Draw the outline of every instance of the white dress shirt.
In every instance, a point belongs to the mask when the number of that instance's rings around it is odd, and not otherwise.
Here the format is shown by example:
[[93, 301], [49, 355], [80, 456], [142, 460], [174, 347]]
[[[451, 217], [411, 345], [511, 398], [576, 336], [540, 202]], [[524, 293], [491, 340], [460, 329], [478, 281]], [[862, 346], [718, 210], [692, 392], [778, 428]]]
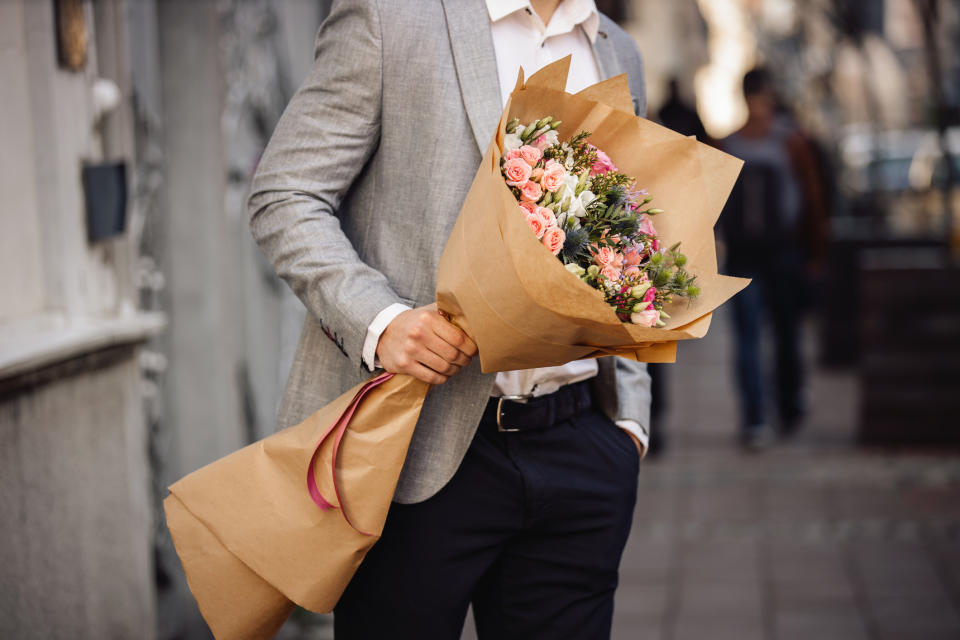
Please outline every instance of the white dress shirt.
[[[592, 45], [598, 34], [599, 18], [594, 0], [563, 0], [546, 26], [527, 0], [486, 0], [497, 63], [502, 103], [506, 102], [515, 85], [519, 67], [523, 68], [524, 76], [528, 77], [544, 66], [568, 55], [572, 55], [566, 90], [573, 94], [601, 80]], [[494, 388], [494, 395], [544, 395], [555, 392], [562, 386], [589, 379], [597, 375], [599, 367], [594, 359], [574, 361], [560, 366], [497, 373]], [[394, 303], [379, 313], [369, 327], [363, 347], [362, 358], [372, 370], [376, 365], [376, 349], [380, 336], [390, 322], [409, 307]], [[625, 420], [616, 423], [637, 437], [646, 450], [649, 437], [646, 430], [635, 421]]]

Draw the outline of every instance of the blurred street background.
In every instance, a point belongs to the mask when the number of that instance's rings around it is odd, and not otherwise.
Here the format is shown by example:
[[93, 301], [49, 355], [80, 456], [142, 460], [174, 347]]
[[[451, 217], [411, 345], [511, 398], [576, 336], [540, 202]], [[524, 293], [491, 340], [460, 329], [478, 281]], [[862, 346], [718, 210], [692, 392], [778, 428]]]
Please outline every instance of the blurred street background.
[[[659, 367], [653, 453], [643, 462], [634, 529], [624, 557], [614, 639], [960, 639], [960, 123], [960, 2], [943, 0], [598, 0], [596, 4], [635, 37], [646, 62], [649, 116], [725, 148], [759, 106], [742, 95], [745, 73], [763, 66], [773, 109], [802, 139], [818, 198], [798, 215], [823, 227], [799, 287], [782, 281], [785, 298], [804, 301], [795, 316], [803, 372], [791, 411], [777, 415], [769, 392], [758, 402], [760, 419], [744, 410], [744, 334], [732, 303], [718, 313], [707, 339], [681, 346], [677, 364]], [[210, 637], [188, 590], [162, 518], [167, 484], [270, 432], [305, 310], [255, 248], [247, 227], [245, 200], [249, 180], [279, 115], [311, 64], [313, 40], [330, 0], [0, 0], [0, 416], [0, 638], [156, 638], [166, 640]], [[332, 638], [329, 618], [298, 611], [280, 633], [286, 639]], [[772, 381], [781, 341], [765, 324], [757, 344], [760, 378]], [[736, 263], [736, 231], [719, 233], [721, 259]], [[757, 201], [746, 178], [737, 205]]]

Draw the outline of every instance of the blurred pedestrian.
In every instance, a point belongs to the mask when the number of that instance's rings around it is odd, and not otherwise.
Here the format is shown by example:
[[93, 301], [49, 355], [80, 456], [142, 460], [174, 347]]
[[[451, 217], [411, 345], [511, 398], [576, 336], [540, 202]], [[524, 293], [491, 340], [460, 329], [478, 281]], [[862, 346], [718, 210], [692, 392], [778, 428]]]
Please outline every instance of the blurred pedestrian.
[[657, 118], [663, 125], [679, 133], [689, 136], [695, 136], [699, 141], [707, 143], [711, 142], [695, 106], [688, 103], [681, 94], [680, 79], [676, 77], [671, 77], [668, 82], [668, 97], [658, 111]]
[[[810, 276], [820, 271], [824, 250], [824, 206], [813, 146], [788, 115], [779, 110], [771, 74], [760, 67], [744, 75], [743, 90], [749, 118], [741, 129], [720, 142], [722, 149], [746, 162], [720, 219], [720, 229], [726, 245], [726, 269], [729, 274], [753, 279], [753, 283], [733, 299], [736, 354], [735, 364], [740, 404], [740, 441], [748, 448], [759, 448], [770, 442], [774, 434], [791, 435], [800, 427], [806, 411], [802, 334], [802, 318], [808, 306]], [[773, 334], [775, 371], [771, 385], [764, 371], [762, 353], [763, 328], [769, 326]], [[777, 422], [770, 422], [771, 413], [775, 414]]]
[[334, 611], [336, 637], [355, 639], [394, 638], [458, 640], [471, 603], [480, 638], [609, 638], [619, 561], [632, 521], [640, 457], [648, 439], [649, 381], [644, 364], [614, 358], [575, 361], [558, 367], [482, 375], [471, 338], [439, 315], [433, 302], [439, 257], [521, 66], [527, 76], [553, 61], [572, 54], [567, 90], [575, 91], [625, 72], [637, 111], [645, 108], [642, 62], [633, 40], [588, 0], [435, 0], [419, 3], [379, 0], [336, 1], [318, 36], [315, 65], [278, 124], [254, 179], [249, 205], [252, 231], [262, 249], [309, 309], [280, 412], [280, 426], [296, 424], [380, 367], [434, 384], [421, 413], [381, 538], [363, 561]]

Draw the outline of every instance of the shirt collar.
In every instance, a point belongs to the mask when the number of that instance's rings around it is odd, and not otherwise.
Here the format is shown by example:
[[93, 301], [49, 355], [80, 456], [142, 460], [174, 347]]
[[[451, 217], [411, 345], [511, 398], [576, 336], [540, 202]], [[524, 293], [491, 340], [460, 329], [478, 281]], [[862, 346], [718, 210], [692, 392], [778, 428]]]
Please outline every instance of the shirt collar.
[[[582, 27], [591, 43], [595, 42], [599, 28], [599, 15], [594, 0], [562, 0], [551, 22], [555, 24], [559, 20], [566, 23], [568, 31], [579, 25]], [[532, 10], [529, 0], [485, 0], [491, 23], [494, 23], [518, 11], [528, 9]]]

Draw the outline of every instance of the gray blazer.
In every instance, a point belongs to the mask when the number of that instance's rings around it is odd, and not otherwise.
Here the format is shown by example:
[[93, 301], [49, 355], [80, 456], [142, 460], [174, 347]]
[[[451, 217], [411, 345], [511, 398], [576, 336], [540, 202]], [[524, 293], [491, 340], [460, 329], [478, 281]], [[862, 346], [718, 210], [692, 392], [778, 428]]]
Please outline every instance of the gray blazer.
[[[248, 204], [252, 234], [276, 270], [309, 309], [278, 415], [278, 429], [295, 424], [369, 376], [360, 356], [368, 325], [381, 310], [398, 301], [414, 307], [434, 302], [437, 264], [460, 207], [502, 111], [495, 55], [484, 0], [348, 0], [336, 3], [317, 34], [315, 64], [278, 123], [254, 177]], [[494, 375], [480, 373], [478, 357], [466, 370], [428, 393], [394, 497], [397, 502], [412, 503], [430, 498], [454, 475], [471, 440], [492, 388]], [[649, 425], [649, 379], [645, 366], [616, 358], [604, 358], [596, 382], [602, 409], [613, 419], [630, 419]], [[637, 113], [645, 111], [643, 66], [632, 38], [603, 15], [594, 50], [604, 77], [627, 73]]]

